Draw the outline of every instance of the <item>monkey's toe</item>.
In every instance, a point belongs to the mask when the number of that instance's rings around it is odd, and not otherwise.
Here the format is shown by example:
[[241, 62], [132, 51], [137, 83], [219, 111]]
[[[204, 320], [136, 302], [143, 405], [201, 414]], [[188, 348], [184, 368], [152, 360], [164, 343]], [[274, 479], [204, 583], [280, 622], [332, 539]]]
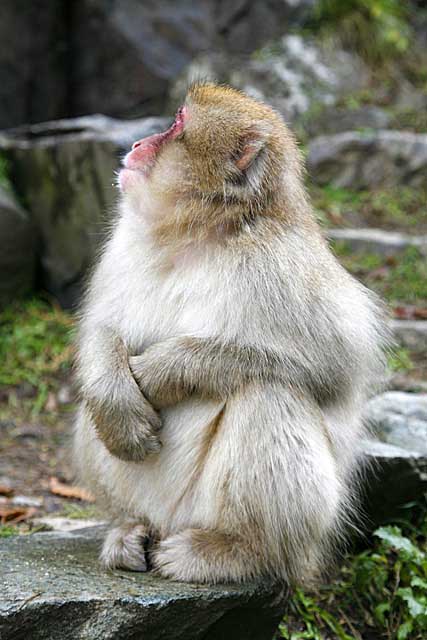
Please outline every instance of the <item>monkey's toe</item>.
[[144, 525], [139, 525], [128, 524], [113, 529], [107, 534], [100, 557], [101, 563], [105, 568], [114, 569], [122, 569], [141, 572], [147, 571], [148, 567], [146, 550], [148, 546], [149, 540], [147, 529]]

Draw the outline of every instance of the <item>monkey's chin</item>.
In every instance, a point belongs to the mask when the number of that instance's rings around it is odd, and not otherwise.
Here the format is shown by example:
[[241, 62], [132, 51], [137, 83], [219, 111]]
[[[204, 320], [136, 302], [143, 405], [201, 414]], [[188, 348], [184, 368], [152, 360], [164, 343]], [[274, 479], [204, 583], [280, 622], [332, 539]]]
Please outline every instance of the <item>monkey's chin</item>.
[[118, 182], [119, 188], [122, 193], [128, 192], [141, 185], [141, 182], [143, 182], [145, 177], [144, 172], [139, 170], [133, 169], [123, 168], [119, 173], [118, 178]]

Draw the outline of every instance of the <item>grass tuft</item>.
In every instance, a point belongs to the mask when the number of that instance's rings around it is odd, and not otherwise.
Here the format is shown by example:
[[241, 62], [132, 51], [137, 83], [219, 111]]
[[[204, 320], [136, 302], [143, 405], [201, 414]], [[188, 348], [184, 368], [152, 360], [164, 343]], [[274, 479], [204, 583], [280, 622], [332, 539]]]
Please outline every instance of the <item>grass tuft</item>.
[[397, 526], [381, 527], [375, 531], [372, 548], [347, 558], [335, 581], [310, 594], [298, 589], [290, 600], [287, 613], [280, 627], [278, 637], [294, 640], [322, 640], [326, 638], [338, 638], [342, 640], [388, 639], [407, 640], [424, 640], [427, 636], [427, 523], [424, 517], [420, 527], [406, 526], [406, 532]]
[[34, 298], [29, 300], [16, 302], [0, 312], [0, 385], [17, 387], [25, 383], [30, 386], [35, 395], [34, 406], [36, 412], [43, 407], [49, 391], [56, 389], [58, 378], [70, 369], [72, 360], [72, 334], [73, 320], [69, 314], [41, 299]]

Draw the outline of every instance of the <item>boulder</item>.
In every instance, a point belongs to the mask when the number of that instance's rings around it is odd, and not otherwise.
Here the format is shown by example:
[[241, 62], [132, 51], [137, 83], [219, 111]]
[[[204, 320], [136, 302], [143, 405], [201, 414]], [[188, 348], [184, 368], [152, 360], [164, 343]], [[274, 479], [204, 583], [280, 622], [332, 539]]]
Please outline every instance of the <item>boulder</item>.
[[96, 527], [68, 533], [41, 533], [4, 539], [0, 544], [0, 559], [3, 585], [0, 595], [0, 637], [5, 640], [87, 640], [135, 640], [139, 638], [158, 640], [169, 638], [176, 640], [264, 640], [272, 637], [285, 608], [285, 595], [282, 588], [264, 583], [213, 586], [170, 582], [150, 574], [102, 570], [97, 561], [103, 528]]
[[422, 455], [427, 457], [427, 394], [414, 394], [390, 391], [375, 397], [368, 402], [367, 409], [367, 416], [374, 433], [381, 441]]
[[392, 522], [407, 515], [408, 506], [416, 502], [425, 500], [427, 492], [427, 457], [416, 451], [399, 447], [377, 440], [371, 440], [364, 443], [364, 450], [368, 464], [363, 485], [363, 522], [361, 526], [365, 529], [372, 530], [378, 526]]
[[269, 0], [265, 2], [254, 2], [250, 0], [234, 0], [226, 2], [219, 0], [212, 0], [212, 7], [215, 24], [215, 31], [217, 35], [215, 42], [216, 50], [225, 50], [230, 53], [243, 53], [248, 54], [288, 32], [292, 28], [301, 26], [310, 15], [317, 0]]
[[182, 2], [147, 0], [143, 2], [136, 0], [85, 0], [72, 4], [71, 15], [73, 63], [73, 115], [102, 111], [111, 115], [125, 117], [134, 117], [162, 111], [169, 83], [191, 60], [198, 52], [212, 46], [215, 34], [212, 2], [206, 1], [196, 3], [186, 0]]
[[423, 255], [427, 256], [427, 236], [420, 235], [416, 236], [398, 232], [393, 232], [375, 228], [353, 228], [351, 229], [329, 229], [327, 232], [329, 239], [340, 242], [344, 242], [350, 247], [353, 252], [364, 252], [377, 253], [387, 256], [392, 256], [404, 251], [409, 247], [416, 247]]
[[405, 514], [405, 505], [425, 498], [427, 490], [427, 394], [417, 394], [391, 391], [376, 396], [367, 403], [366, 418], [375, 439], [365, 442], [364, 449], [368, 462], [366, 493], [364, 504], [370, 520], [375, 525], [390, 521]]
[[[82, 279], [104, 237], [116, 198], [114, 175], [119, 163], [119, 157], [137, 139], [163, 129], [169, 121], [163, 118], [150, 118], [133, 121], [119, 121], [103, 116], [94, 115], [70, 120], [63, 120], [18, 128], [0, 133], [0, 150], [7, 160], [10, 177], [19, 198], [26, 203], [40, 239], [40, 256], [42, 285], [66, 307], [72, 306], [79, 298]], [[15, 233], [13, 228], [8, 233]]]
[[249, 53], [304, 21], [315, 0], [270, 0], [263, 2], [248, 0], [201, 0], [195, 3], [191, 0], [143, 0], [80, 0], [76, 2], [61, 0], [50, 2], [19, 0], [3, 0], [0, 27], [0, 78], [0, 128], [15, 126], [22, 123], [74, 116], [101, 111], [117, 117], [135, 117], [163, 112], [168, 89], [177, 76], [197, 54], [216, 49]]
[[379, 130], [366, 132], [350, 131], [329, 136], [322, 136], [314, 139], [309, 145], [307, 163], [311, 177], [319, 184], [331, 184], [337, 187], [359, 189], [373, 188], [401, 184], [416, 186], [424, 185], [427, 169], [427, 134], [419, 134], [408, 132], [389, 130]]
[[0, 307], [11, 301], [17, 296], [22, 295], [30, 291], [34, 284], [36, 267], [36, 256], [37, 236], [34, 224], [29, 214], [19, 204], [11, 192], [0, 185]]
[[334, 105], [343, 94], [362, 88], [367, 81], [369, 74], [359, 57], [337, 48], [332, 48], [320, 44], [313, 39], [293, 34], [283, 36], [273, 45], [261, 49], [251, 56], [231, 56], [226, 53], [207, 54], [197, 57], [176, 82], [171, 92], [171, 102], [176, 103], [181, 101], [188, 85], [191, 81], [203, 78], [228, 83], [262, 100], [266, 101], [278, 110], [287, 121], [295, 125], [302, 116], [327, 105]]
[[391, 328], [396, 339], [400, 345], [414, 353], [421, 354], [427, 354], [427, 320], [393, 320], [390, 324]]
[[354, 108], [338, 106], [325, 106], [319, 109], [319, 105], [314, 105], [314, 108], [307, 112], [305, 116], [301, 118], [298, 129], [300, 134], [309, 139], [319, 135], [333, 134], [352, 130], [375, 129], [385, 129], [390, 127], [392, 122], [392, 116], [384, 109], [374, 105], [363, 105]]
[[0, 128], [11, 127], [26, 122], [31, 122], [64, 117], [67, 110], [67, 83], [70, 79], [66, 72], [68, 68], [67, 62], [66, 25], [64, 21], [64, 13], [65, 3], [61, 0], [54, 2], [27, 2], [27, 0], [4, 0], [1, 4], [0, 37]]

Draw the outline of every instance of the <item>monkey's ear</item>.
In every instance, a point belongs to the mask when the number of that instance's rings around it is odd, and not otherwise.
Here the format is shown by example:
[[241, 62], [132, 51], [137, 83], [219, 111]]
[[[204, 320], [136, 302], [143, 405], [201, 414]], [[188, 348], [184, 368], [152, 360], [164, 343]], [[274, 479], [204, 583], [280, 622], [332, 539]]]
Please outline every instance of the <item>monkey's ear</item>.
[[260, 123], [251, 127], [250, 131], [246, 134], [242, 140], [240, 150], [235, 160], [235, 164], [238, 169], [243, 172], [249, 169], [265, 147], [268, 137], [270, 133], [270, 129], [266, 123]]

